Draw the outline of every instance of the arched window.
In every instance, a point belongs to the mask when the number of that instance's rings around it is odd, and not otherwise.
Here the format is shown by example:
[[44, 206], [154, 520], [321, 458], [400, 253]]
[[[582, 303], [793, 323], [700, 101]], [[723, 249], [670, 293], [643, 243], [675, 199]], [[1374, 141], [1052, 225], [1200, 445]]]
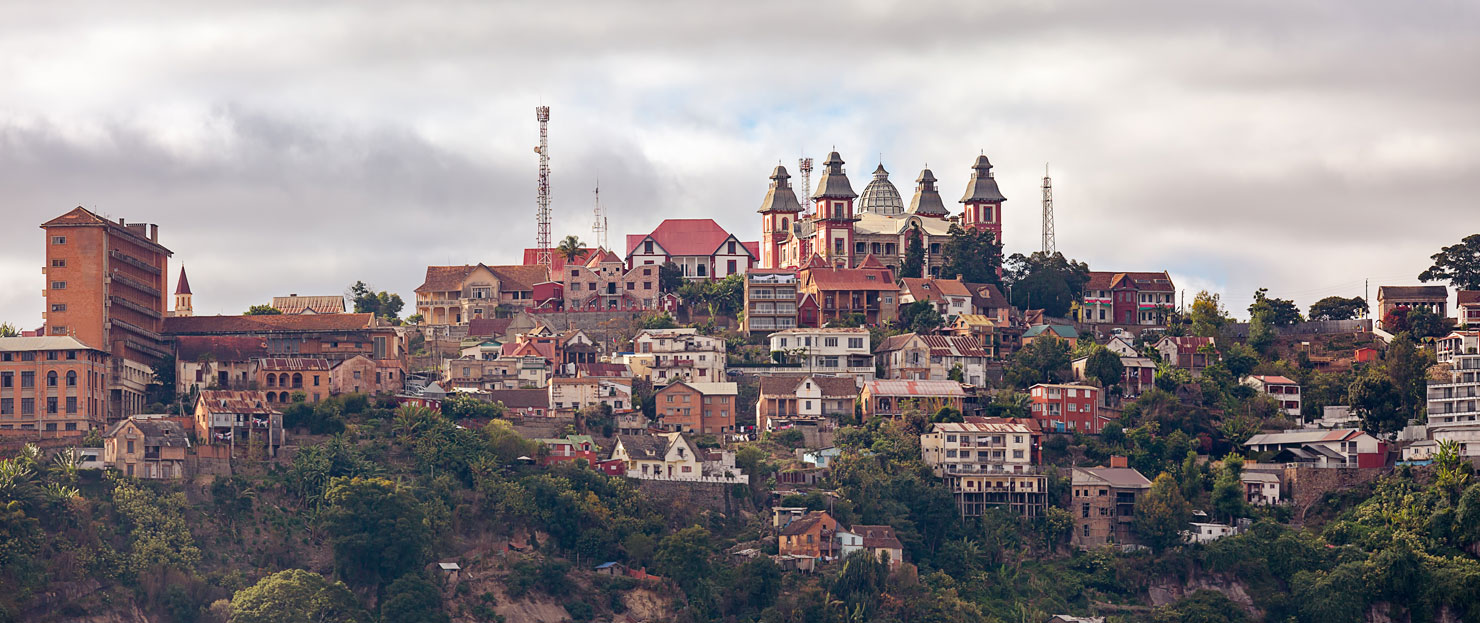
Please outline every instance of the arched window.
[[53, 387], [57, 386], [58, 376], [55, 371], [49, 371], [47, 374], [47, 387]]
[[296, 388], [302, 387], [302, 373], [294, 373], [292, 379], [293, 387]]
[[273, 373], [269, 373], [266, 378], [266, 383], [268, 387], [275, 387], [276, 383], [276, 375]]
[[789, 221], [785, 216], [781, 220], [781, 231], [789, 231]]
[[77, 381], [78, 377], [76, 371], [68, 371], [66, 377], [66, 385], [69, 387], [74, 387], [77, 385]]
[[276, 396], [274, 392], [267, 392], [266, 397], [268, 402], [271, 403], [275, 402], [276, 398], [274, 397]]

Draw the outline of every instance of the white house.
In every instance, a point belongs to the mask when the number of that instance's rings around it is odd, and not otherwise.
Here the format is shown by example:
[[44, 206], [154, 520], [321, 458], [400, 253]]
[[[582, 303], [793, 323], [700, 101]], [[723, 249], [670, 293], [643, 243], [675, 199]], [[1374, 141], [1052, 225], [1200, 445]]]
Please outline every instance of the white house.
[[1251, 504], [1260, 505], [1277, 505], [1280, 500], [1280, 480], [1276, 474], [1263, 471], [1253, 471], [1246, 468], [1241, 475], [1241, 482], [1245, 486], [1246, 496], [1246, 501]]
[[1188, 543], [1208, 543], [1224, 537], [1236, 534], [1237, 530], [1232, 526], [1216, 523], [1206, 523], [1192, 522], [1188, 531], [1183, 534]]
[[646, 329], [638, 333], [633, 340], [636, 353], [648, 366], [635, 368], [635, 372], [646, 372], [649, 381], [662, 385], [674, 380], [687, 380], [697, 382], [723, 382], [725, 378], [726, 360], [726, 347], [723, 339], [699, 334], [695, 328], [680, 328], [676, 329]]
[[1244, 379], [1243, 384], [1249, 386], [1262, 393], [1269, 395], [1279, 401], [1283, 413], [1290, 417], [1301, 418], [1301, 389], [1299, 384], [1287, 377], [1275, 375], [1253, 375]]
[[1438, 365], [1431, 369], [1427, 390], [1427, 411], [1429, 423], [1440, 425], [1477, 422], [1480, 418], [1480, 331], [1456, 331], [1434, 342]]
[[869, 331], [864, 328], [793, 328], [768, 335], [771, 350], [786, 353], [788, 358], [801, 364], [805, 371], [840, 375], [865, 376], [865, 380], [872, 380], [875, 369]]
[[1383, 446], [1377, 439], [1358, 429], [1317, 430], [1307, 429], [1298, 429], [1275, 433], [1256, 434], [1242, 445], [1254, 452], [1276, 452], [1275, 461], [1301, 463], [1319, 467], [1382, 467], [1385, 463]]
[[621, 461], [626, 468], [626, 477], [650, 480], [694, 481], [729, 483], [749, 483], [749, 478], [734, 465], [734, 452], [700, 449], [681, 433], [674, 432], [651, 435], [618, 436], [609, 460]]

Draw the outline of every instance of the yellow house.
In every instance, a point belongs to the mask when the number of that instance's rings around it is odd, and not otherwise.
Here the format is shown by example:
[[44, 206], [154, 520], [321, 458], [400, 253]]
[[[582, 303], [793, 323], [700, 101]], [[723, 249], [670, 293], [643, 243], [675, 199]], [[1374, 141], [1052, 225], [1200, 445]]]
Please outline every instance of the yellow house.
[[178, 423], [171, 420], [130, 418], [113, 424], [104, 434], [104, 464], [128, 476], [149, 479], [179, 479], [185, 476], [186, 451], [191, 445], [183, 427]]

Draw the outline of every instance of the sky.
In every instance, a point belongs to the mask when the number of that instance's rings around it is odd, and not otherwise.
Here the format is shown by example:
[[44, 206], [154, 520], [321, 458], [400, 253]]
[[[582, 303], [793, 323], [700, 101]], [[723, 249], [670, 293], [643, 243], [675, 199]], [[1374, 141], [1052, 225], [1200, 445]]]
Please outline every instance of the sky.
[[63, 1], [6, 4], [0, 39], [0, 319], [31, 329], [41, 323], [44, 241], [38, 225], [79, 205], [109, 217], [160, 224], [160, 240], [189, 271], [196, 314], [235, 314], [280, 294], [340, 294], [357, 279], [412, 300], [429, 264], [516, 263], [535, 239], [537, 105], [548, 105], [555, 240], [572, 233], [592, 243], [593, 190], [599, 183], [614, 246], [668, 218], [710, 217], [745, 240], [759, 237], [759, 207], [773, 166], [839, 150], [857, 192], [881, 160], [906, 198], [921, 168], [931, 167], [949, 204], [960, 195], [978, 153], [989, 155], [1004, 195], [1005, 250], [1029, 254], [1040, 246], [1040, 184], [1046, 164], [1053, 175], [1058, 250], [1099, 270], [1168, 270], [1189, 301], [1201, 288], [1220, 293], [1230, 312], [1243, 317], [1256, 287], [1305, 306], [1324, 295], [1361, 296], [1364, 284], [1412, 284], [1437, 250], [1480, 230], [1480, 5], [1470, 2], [1249, 0], [1237, 2], [902, 1], [810, 2], [439, 1], [397, 2], [104, 3]]

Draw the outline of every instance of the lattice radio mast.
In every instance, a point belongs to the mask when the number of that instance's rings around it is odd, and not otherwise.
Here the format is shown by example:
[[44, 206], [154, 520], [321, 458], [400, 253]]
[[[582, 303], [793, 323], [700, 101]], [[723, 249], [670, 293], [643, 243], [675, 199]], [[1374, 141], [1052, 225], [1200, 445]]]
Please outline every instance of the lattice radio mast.
[[594, 191], [595, 199], [595, 206], [593, 210], [594, 220], [591, 228], [595, 239], [595, 243], [599, 248], [609, 250], [607, 246], [607, 238], [608, 224], [603, 207], [600, 201], [599, 194], [599, 180]]
[[800, 197], [805, 212], [809, 212], [811, 204], [809, 198], [813, 191], [810, 184], [810, 176], [813, 169], [813, 159], [809, 157], [804, 157], [799, 159], [798, 167], [801, 177], [802, 193]]
[[1045, 175], [1042, 182], [1042, 252], [1046, 255], [1053, 255], [1056, 251], [1056, 246], [1053, 209], [1053, 192], [1047, 162], [1045, 168]]
[[539, 155], [539, 172], [537, 206], [537, 262], [548, 271], [552, 269], [551, 223], [549, 164], [547, 126], [549, 119], [549, 106], [537, 106], [536, 113], [540, 128], [540, 144], [535, 150]]

